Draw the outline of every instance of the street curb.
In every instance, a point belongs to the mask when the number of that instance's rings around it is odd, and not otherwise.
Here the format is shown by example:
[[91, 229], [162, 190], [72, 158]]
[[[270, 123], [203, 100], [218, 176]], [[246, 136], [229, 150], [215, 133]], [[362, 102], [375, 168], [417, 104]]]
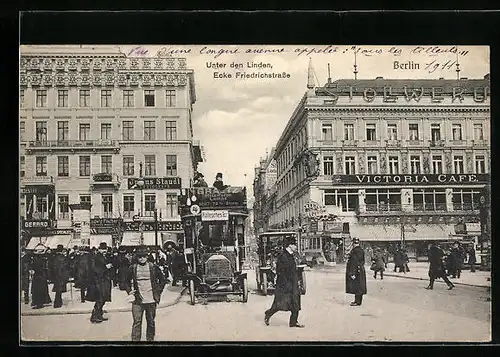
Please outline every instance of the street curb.
[[[384, 276], [396, 277], [400, 278], [417, 280], [426, 281], [428, 281], [428, 278], [413, 277], [409, 276], [405, 276], [390, 274], [384, 273]], [[472, 284], [457, 282], [453, 282], [454, 285], [458, 285], [475, 287], [490, 288], [490, 286], [486, 285], [482, 285]]]
[[[63, 315], [84, 314], [88, 314], [92, 312], [92, 309], [84, 309], [86, 310], [81, 310], [59, 311], [55, 310], [39, 311], [29, 311], [21, 313], [21, 316], [36, 316], [59, 315]], [[173, 302], [163, 303], [160, 302], [156, 309], [160, 309], [172, 306], [177, 304], [188, 288], [189, 287], [185, 287], [179, 294]], [[123, 307], [119, 308], [104, 309], [109, 313], [112, 312], [129, 312], [131, 308], [129, 307]]]

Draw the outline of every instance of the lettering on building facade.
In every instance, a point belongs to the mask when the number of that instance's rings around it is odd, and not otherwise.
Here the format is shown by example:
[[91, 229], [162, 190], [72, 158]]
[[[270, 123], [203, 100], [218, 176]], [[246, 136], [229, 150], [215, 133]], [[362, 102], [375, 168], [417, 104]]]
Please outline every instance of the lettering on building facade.
[[[144, 184], [143, 189], [177, 189], [181, 188], [181, 177], [163, 177], [161, 178], [143, 178]], [[137, 185], [138, 178], [128, 178], [128, 189], [138, 188]]]
[[490, 174], [421, 174], [399, 175], [374, 175], [362, 174], [360, 175], [340, 175], [334, 176], [332, 180], [334, 184], [371, 184], [375, 185], [386, 184], [452, 184], [456, 183], [465, 184], [486, 184], [490, 178]]

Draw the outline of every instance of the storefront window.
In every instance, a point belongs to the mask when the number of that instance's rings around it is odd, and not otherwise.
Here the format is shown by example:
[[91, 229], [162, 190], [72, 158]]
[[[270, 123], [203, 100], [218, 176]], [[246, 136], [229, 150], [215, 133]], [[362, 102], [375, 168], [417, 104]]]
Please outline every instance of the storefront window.
[[452, 198], [453, 206], [454, 210], [472, 210], [479, 209], [479, 205], [480, 191], [471, 189], [453, 189], [453, 194]]
[[446, 211], [446, 197], [444, 189], [414, 189], [413, 193], [414, 211]]
[[367, 189], [366, 192], [365, 202], [367, 211], [401, 211], [401, 191], [398, 189]]
[[348, 190], [341, 189], [337, 190], [325, 190], [324, 199], [325, 205], [341, 206], [343, 212], [350, 211], [355, 211], [359, 205], [358, 192], [357, 190]]

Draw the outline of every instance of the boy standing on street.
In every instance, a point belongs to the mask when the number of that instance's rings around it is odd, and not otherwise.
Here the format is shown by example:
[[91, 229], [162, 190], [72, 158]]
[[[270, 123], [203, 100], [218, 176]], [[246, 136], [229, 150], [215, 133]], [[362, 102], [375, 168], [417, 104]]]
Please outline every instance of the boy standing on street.
[[131, 299], [133, 321], [131, 337], [132, 341], [140, 341], [142, 333], [142, 323], [144, 311], [146, 314], [146, 321], [147, 323], [146, 336], [147, 341], [154, 341], [155, 331], [155, 319], [157, 304], [159, 304], [161, 295], [163, 291], [165, 283], [165, 279], [163, 274], [158, 266], [152, 262], [148, 262], [148, 252], [146, 248], [142, 246], [137, 249], [136, 254], [138, 262], [132, 265], [129, 270], [124, 285]]

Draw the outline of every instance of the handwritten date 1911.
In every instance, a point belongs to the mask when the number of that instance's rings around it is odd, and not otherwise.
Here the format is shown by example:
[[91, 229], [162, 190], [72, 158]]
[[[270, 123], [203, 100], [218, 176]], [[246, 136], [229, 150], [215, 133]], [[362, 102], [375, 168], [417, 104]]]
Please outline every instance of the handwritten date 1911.
[[428, 73], [432, 73], [436, 71], [437, 70], [452, 70], [457, 63], [457, 61], [453, 61], [449, 60], [443, 63], [439, 63], [438, 61], [434, 60], [430, 62], [425, 64], [425, 70], [429, 71], [428, 72]]

